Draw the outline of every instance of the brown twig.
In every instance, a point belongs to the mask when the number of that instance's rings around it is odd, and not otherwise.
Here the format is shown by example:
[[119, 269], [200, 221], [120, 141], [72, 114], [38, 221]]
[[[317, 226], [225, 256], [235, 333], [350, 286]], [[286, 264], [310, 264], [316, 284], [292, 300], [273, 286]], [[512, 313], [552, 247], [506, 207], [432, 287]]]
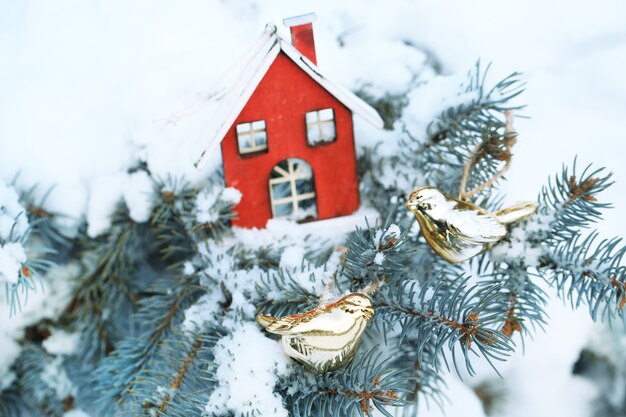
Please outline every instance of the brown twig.
[[517, 296], [515, 294], [511, 294], [510, 298], [511, 300], [511, 306], [508, 311], [506, 317], [506, 321], [505, 321], [501, 331], [503, 335], [510, 337], [516, 332], [522, 332], [522, 327], [519, 323], [519, 321], [515, 315], [515, 305], [517, 300]]
[[[471, 344], [481, 327], [476, 324], [479, 316], [478, 312], [469, 312], [466, 317], [466, 322], [459, 322], [443, 316], [438, 316], [432, 312], [423, 313], [410, 308], [402, 308], [396, 307], [395, 310], [420, 318], [434, 320], [436, 323], [443, 324], [453, 329], [463, 336], [461, 338], [463, 344], [464, 342], [469, 350], [471, 348]], [[482, 343], [490, 344], [494, 341], [489, 335], [479, 339]], [[377, 306], [389, 306], [388, 304], [382, 303]]]
[[598, 200], [594, 196], [588, 194], [595, 186], [599, 180], [599, 178], [589, 178], [581, 183], [577, 183], [576, 177], [572, 175], [569, 177], [568, 184], [570, 192], [568, 202], [572, 202], [578, 198], [581, 198], [586, 201], [591, 202]]
[[[202, 345], [202, 340], [197, 339], [189, 352], [186, 356], [183, 362], [177, 372], [174, 381], [170, 385], [170, 390], [178, 389], [182, 383], [185, 377], [194, 358], [197, 354]], [[166, 394], [159, 408], [159, 412], [164, 412], [166, 408], [171, 400], [170, 394]]]
[[[480, 154], [479, 151], [484, 147], [484, 142], [481, 142], [473, 148], [469, 155], [468, 159], [465, 165], [459, 188], [459, 198], [466, 200], [492, 186], [499, 180], [500, 180], [509, 169], [511, 164], [511, 158], [510, 149], [516, 141], [512, 140], [509, 144], [506, 140], [504, 143], [505, 148], [504, 155], [502, 158], [505, 162], [504, 166], [488, 180], [468, 191], [466, 191], [468, 181], [471, 170]], [[505, 135], [514, 136], [515, 132], [513, 128], [513, 113], [510, 111], [506, 111], [505, 114], [506, 119], [505, 128]]]
[[[360, 392], [353, 391], [346, 389], [340, 391], [349, 398], [360, 398], [359, 402], [361, 410], [365, 416], [371, 417], [371, 411], [373, 411], [373, 407], [369, 403], [370, 400], [378, 397], [379, 401], [384, 402], [390, 402], [399, 399], [398, 394], [392, 390], [375, 390], [378, 386], [382, 377], [382, 374], [378, 374], [375, 378], [373, 386], [374, 390], [368, 393], [364, 390]], [[335, 389], [321, 388], [317, 391], [324, 393], [334, 395], [338, 395], [339, 391]]]

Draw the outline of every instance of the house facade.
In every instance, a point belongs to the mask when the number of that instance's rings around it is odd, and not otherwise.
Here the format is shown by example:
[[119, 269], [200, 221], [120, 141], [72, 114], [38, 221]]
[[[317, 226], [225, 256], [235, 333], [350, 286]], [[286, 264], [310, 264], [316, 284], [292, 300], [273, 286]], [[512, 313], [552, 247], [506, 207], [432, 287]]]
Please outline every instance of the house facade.
[[244, 89], [234, 120], [225, 128], [220, 140], [225, 182], [227, 186], [237, 188], [243, 196], [236, 210], [239, 216], [232, 224], [243, 227], [264, 227], [270, 218], [287, 218], [301, 222], [326, 219], [351, 214], [359, 208], [359, 198], [352, 113], [360, 112], [375, 125], [382, 127], [382, 121], [375, 111], [350, 92], [339, 87], [323, 76], [317, 69], [311, 19], [309, 14], [289, 20], [294, 46], [288, 44], [274, 32], [270, 34], [268, 42], [274, 43], [273, 48], [261, 48], [262, 59], [251, 58], [254, 70], [250, 76], [255, 88]]

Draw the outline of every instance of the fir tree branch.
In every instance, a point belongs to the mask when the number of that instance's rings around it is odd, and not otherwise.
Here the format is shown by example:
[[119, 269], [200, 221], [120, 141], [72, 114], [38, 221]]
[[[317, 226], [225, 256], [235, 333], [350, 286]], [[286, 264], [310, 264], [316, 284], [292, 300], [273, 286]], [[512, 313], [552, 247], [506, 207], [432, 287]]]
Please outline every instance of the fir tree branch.
[[446, 361], [443, 348], [446, 347], [452, 351], [455, 370], [460, 374], [454, 353], [459, 347], [465, 359], [465, 367], [471, 376], [474, 372], [468, 353], [473, 352], [484, 358], [493, 366], [492, 359], [503, 360], [512, 350], [510, 340], [500, 332], [489, 327], [496, 321], [496, 317], [487, 310], [495, 294], [482, 294], [483, 299], [475, 299], [475, 289], [466, 290], [467, 279], [459, 278], [459, 283], [446, 288], [444, 279], [437, 282], [431, 280], [422, 285], [415, 281], [407, 281], [393, 289], [384, 291], [376, 302], [377, 311], [376, 320], [381, 322], [384, 334], [391, 332], [398, 326], [401, 339], [413, 335], [417, 341], [417, 361], [424, 363], [424, 351], [431, 339], [436, 340], [432, 353], [435, 358], [440, 356]]
[[610, 204], [598, 202], [597, 195], [612, 185], [612, 173], [606, 173], [604, 168], [595, 169], [590, 164], [579, 174], [577, 168], [577, 160], [574, 160], [571, 170], [564, 165], [560, 174], [549, 180], [548, 185], [544, 187], [539, 197], [540, 205], [540, 213], [553, 215], [551, 240], [556, 242], [569, 240], [578, 234], [581, 229], [587, 228], [593, 223], [601, 219], [603, 210], [610, 208]]
[[[481, 205], [485, 205], [490, 190], [506, 169], [511, 159], [511, 148], [515, 142], [516, 135], [507, 121], [507, 114], [524, 108], [511, 102], [524, 91], [524, 85], [520, 79], [520, 74], [514, 73], [490, 87], [485, 86], [489, 66], [483, 71], [478, 62], [473, 71], [469, 72], [466, 83], [458, 94], [469, 98], [460, 105], [448, 109], [429, 124], [427, 131], [428, 140], [422, 141], [416, 140], [412, 133], [405, 130], [405, 137], [401, 140], [402, 148], [400, 159], [403, 166], [418, 167], [423, 176], [421, 183], [435, 186], [450, 195], [456, 195], [462, 185], [461, 195], [468, 198], [470, 193], [482, 199]], [[471, 190], [468, 194], [466, 188]]]
[[145, 397], [144, 385], [148, 383], [148, 375], [159, 368], [158, 364], [164, 359], [160, 354], [165, 347], [165, 342], [171, 333], [180, 323], [180, 318], [185, 308], [192, 304], [202, 292], [192, 281], [183, 279], [176, 282], [165, 280], [153, 289], [155, 295], [142, 299], [139, 303], [139, 309], [136, 315], [144, 330], [137, 337], [130, 337], [120, 342], [114, 351], [107, 357], [103, 359], [94, 375], [94, 382], [102, 394], [96, 401], [100, 409], [104, 410], [111, 407], [111, 403], [116, 403], [120, 413], [131, 414], [135, 413], [136, 406], [133, 400], [142, 402]]
[[560, 294], [571, 301], [572, 305], [577, 306], [584, 302], [589, 306], [591, 317], [595, 320], [607, 320], [611, 322], [616, 318], [624, 319], [623, 309], [626, 302], [624, 295], [624, 290], [626, 283], [626, 266], [623, 262], [626, 251], [626, 246], [621, 246], [621, 238], [605, 239], [598, 242], [598, 234], [594, 232], [585, 237], [578, 235], [568, 242], [562, 242], [547, 255], [545, 261], [547, 265], [542, 271], [554, 282]]
[[[348, 368], [316, 377], [315, 390], [289, 390], [287, 387], [302, 383], [297, 380], [309, 380], [313, 375], [295, 375], [296, 381], [289, 379], [285, 382], [286, 398], [294, 417], [306, 417], [314, 415], [323, 415], [328, 412], [340, 417], [351, 417], [357, 415], [371, 417], [374, 410], [388, 417], [393, 417], [387, 408], [405, 405], [406, 401], [402, 399], [408, 392], [407, 386], [411, 378], [406, 378], [405, 372], [397, 370], [391, 370], [388, 366], [390, 360], [383, 360], [379, 351], [373, 349], [368, 352], [358, 354]], [[309, 385], [309, 381], [304, 384]]]
[[142, 260], [137, 258], [137, 248], [141, 246], [144, 228], [129, 219], [125, 210], [121, 208], [115, 215], [111, 231], [99, 240], [103, 247], [97, 247], [93, 253], [88, 253], [85, 259], [89, 270], [79, 284], [62, 320], [69, 323], [79, 322], [85, 334], [81, 350], [87, 357], [110, 352], [113, 348], [122, 323], [112, 319], [122, 310], [132, 308], [137, 302], [137, 297], [132, 286], [134, 274]]
[[[192, 362], [198, 353], [202, 345], [202, 339], [198, 338], [193, 344], [190, 350], [185, 356], [183, 361], [176, 373], [175, 379], [173, 381], [169, 386], [169, 390], [175, 390], [179, 389], [183, 382], [188, 372]], [[158, 408], [159, 412], [164, 413], [167, 407], [172, 399], [172, 395], [167, 393]]]

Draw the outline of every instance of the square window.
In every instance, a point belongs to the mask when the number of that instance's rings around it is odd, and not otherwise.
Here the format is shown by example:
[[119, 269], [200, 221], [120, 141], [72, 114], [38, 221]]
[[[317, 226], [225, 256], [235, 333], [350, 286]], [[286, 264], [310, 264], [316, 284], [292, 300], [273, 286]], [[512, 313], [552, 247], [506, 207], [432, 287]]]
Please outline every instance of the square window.
[[239, 154], [249, 154], [264, 151], [267, 149], [267, 135], [265, 121], [261, 120], [247, 123], [241, 123], [236, 126], [236, 130], [238, 143]]
[[305, 113], [305, 118], [307, 126], [307, 140], [310, 146], [315, 146], [324, 143], [332, 142], [336, 140], [336, 132], [334, 116], [334, 112], [332, 108], [329, 108]]

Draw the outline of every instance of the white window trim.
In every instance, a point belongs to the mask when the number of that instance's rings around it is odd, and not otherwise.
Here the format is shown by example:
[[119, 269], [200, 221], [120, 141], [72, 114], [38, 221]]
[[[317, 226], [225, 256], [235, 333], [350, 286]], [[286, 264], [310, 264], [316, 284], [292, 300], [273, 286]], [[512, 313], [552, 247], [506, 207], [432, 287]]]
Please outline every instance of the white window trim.
[[[268, 146], [268, 141], [267, 128], [266, 124], [264, 120], [256, 120], [258, 121], [247, 122], [238, 124], [235, 129], [237, 136], [237, 140], [238, 152], [243, 155], [262, 151], [267, 150]], [[249, 136], [251, 146], [247, 148], [241, 148], [239, 138], [244, 135]], [[256, 144], [256, 139], [255, 134], [261, 132], [265, 132], [265, 144], [259, 145]], [[248, 130], [241, 132], [238, 130], [239, 126], [243, 125], [248, 123], [250, 126], [250, 130]], [[263, 129], [254, 129], [252, 124], [263, 121], [264, 125]]]
[[[323, 108], [325, 109], [314, 110], [306, 113], [305, 118], [307, 130], [307, 143], [311, 146], [319, 146], [320, 144], [329, 143], [336, 141], [337, 137], [336, 125], [335, 120], [335, 112], [333, 108]], [[328, 140], [322, 139], [324, 130], [323, 131], [323, 126], [329, 124], [334, 125], [335, 134], [332, 140]], [[309, 127], [317, 126], [319, 134], [319, 139], [316, 143], [312, 144], [308, 136]], [[332, 118], [328, 120], [321, 120], [320, 115], [321, 111], [325, 110], [331, 110], [332, 114]], [[316, 119], [315, 121], [310, 122], [306, 119], [309, 114], [314, 114]]]
[[[303, 194], [297, 194], [296, 181], [302, 179], [313, 179], [312, 175], [308, 177], [303, 170], [298, 170], [294, 169], [294, 163], [298, 161], [306, 163], [307, 162], [296, 158], [291, 158], [287, 160], [288, 162], [288, 171], [286, 171], [277, 165], [272, 169], [282, 177], [272, 178], [269, 179], [270, 196], [271, 203], [272, 217], [277, 218], [275, 211], [275, 206], [290, 203], [292, 204], [292, 213], [289, 215], [298, 218], [297, 214], [301, 211], [298, 205], [298, 202], [316, 198], [316, 193], [312, 192]], [[291, 196], [277, 199], [274, 198], [273, 185], [276, 184], [284, 183], [289, 181], [291, 190]], [[283, 218], [288, 216], [279, 216]]]

